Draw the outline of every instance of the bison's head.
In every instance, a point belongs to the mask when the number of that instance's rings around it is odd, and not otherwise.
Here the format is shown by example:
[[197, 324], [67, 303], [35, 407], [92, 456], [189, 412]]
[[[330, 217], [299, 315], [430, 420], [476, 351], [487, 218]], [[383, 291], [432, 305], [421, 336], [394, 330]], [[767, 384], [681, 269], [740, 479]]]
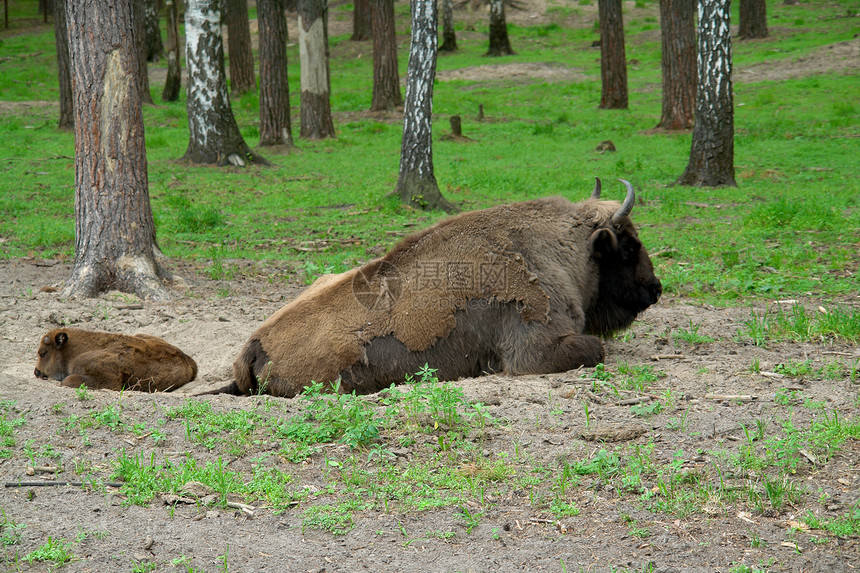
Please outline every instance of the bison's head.
[[[588, 244], [589, 252], [599, 271], [598, 291], [586, 311], [586, 333], [608, 335], [628, 327], [639, 313], [658, 301], [662, 292], [662, 286], [658, 278], [654, 275], [653, 266], [646, 250], [641, 244], [634, 226], [628, 217], [636, 200], [632, 185], [621, 179], [627, 189], [627, 197], [621, 206], [605, 224], [592, 232]], [[599, 198], [599, 179], [591, 198]]]
[[42, 339], [39, 344], [37, 363], [34, 372], [35, 376], [42, 379], [53, 379], [61, 381], [67, 376], [67, 368], [64, 349], [68, 341], [69, 336], [68, 332], [63, 329], [49, 331]]

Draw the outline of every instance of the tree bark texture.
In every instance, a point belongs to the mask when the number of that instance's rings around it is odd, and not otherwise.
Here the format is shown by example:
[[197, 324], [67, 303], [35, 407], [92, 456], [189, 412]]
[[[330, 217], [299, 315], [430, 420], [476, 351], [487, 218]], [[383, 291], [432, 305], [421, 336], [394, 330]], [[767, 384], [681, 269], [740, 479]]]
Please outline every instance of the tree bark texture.
[[260, 81], [260, 146], [294, 145], [291, 127], [287, 53], [286, 49], [287, 37], [287, 23], [282, 0], [257, 0], [259, 33]]
[[371, 39], [372, 35], [372, 25], [371, 0], [354, 0], [353, 23], [353, 32], [350, 41], [365, 41]]
[[438, 51], [449, 52], [457, 51], [456, 32], [455, 34], [453, 15], [453, 0], [442, 0], [442, 25], [443, 33], [442, 35], [443, 41]]
[[67, 0], [54, 0], [54, 14], [55, 42], [57, 51], [59, 90], [60, 94], [59, 105], [60, 112], [58, 125], [59, 129], [74, 129], [74, 123], [72, 89], [71, 83], [67, 11]]
[[489, 0], [489, 49], [485, 56], [496, 57], [514, 54], [508, 37], [504, 6], [504, 0]]
[[621, 0], [599, 0], [598, 4], [601, 41], [601, 72], [602, 88], [599, 109], [628, 109], [627, 75]]
[[168, 65], [166, 78], [164, 88], [162, 94], [162, 101], [167, 102], [178, 101], [181, 87], [181, 69], [179, 49], [178, 18], [177, 0], [166, 0], [165, 6], [167, 13], [167, 28], [168, 32], [167, 45], [167, 55]]
[[68, 5], [70, 60], [72, 65], [75, 121], [75, 219], [76, 239], [75, 262], [64, 296], [91, 296], [110, 289], [136, 293], [144, 298], [162, 299], [170, 297], [159, 279], [162, 273], [155, 259], [155, 231], [148, 191], [148, 181], [139, 78], [139, 53], [133, 32], [133, 0], [118, 0], [108, 3], [101, 0], [72, 0]]
[[437, 12], [435, 0], [411, 0], [411, 42], [406, 84], [406, 94], [404, 114], [404, 124], [398, 181], [393, 193], [400, 196], [402, 202], [420, 209], [442, 209], [450, 213], [457, 209], [441, 195], [434, 173], [432, 153], [432, 101], [438, 44], [437, 31]]
[[730, 0], [699, 0], [698, 9], [698, 79], [695, 118], [689, 163], [676, 184], [691, 186], [736, 186], [733, 161], [733, 101], [732, 78], [732, 52], [730, 22]]
[[186, 61], [188, 81], [187, 92], [187, 110], [189, 123], [190, 139], [184, 158], [194, 163], [246, 166], [248, 162], [268, 163], [250, 150], [242, 137], [233, 115], [228, 93], [224, 63], [221, 27], [220, 0], [185, 0]]
[[322, 139], [335, 136], [330, 104], [330, 87], [326, 22], [326, 0], [299, 0], [298, 11], [301, 94], [300, 117], [300, 137], [311, 139]]
[[669, 130], [684, 130], [692, 128], [695, 108], [696, 80], [696, 45], [694, 0], [660, 0], [661, 33], [662, 47], [662, 107], [661, 120], [657, 127]]
[[231, 92], [235, 94], [242, 94], [256, 89], [256, 85], [247, 0], [226, 0], [226, 16], [228, 32], [228, 42], [227, 46], [229, 65]]
[[141, 101], [145, 104], [154, 104], [150, 91], [149, 84], [147, 55], [146, 32], [145, 0], [133, 0], [133, 13], [132, 17], [133, 27], [133, 36], [138, 54], [139, 66], [139, 77], [141, 92]]
[[766, 12], [766, 0], [740, 0], [739, 9], [739, 38], [744, 39], [766, 38], [768, 35]]
[[394, 13], [394, 0], [371, 0], [371, 6], [373, 29], [373, 83], [371, 111], [392, 110], [403, 103], [399, 78]]
[[147, 60], [151, 62], [158, 62], [164, 55], [164, 46], [162, 41], [157, 0], [144, 0], [145, 31]]

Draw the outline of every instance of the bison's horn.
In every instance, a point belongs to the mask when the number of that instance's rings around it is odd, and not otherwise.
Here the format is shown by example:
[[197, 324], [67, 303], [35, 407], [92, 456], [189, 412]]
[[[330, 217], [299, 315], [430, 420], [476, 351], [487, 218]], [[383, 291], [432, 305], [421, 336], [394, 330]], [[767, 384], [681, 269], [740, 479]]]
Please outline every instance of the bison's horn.
[[619, 224], [623, 219], [629, 215], [632, 210], [635, 200], [635, 195], [633, 187], [628, 181], [621, 179], [618, 180], [623, 183], [627, 190], [627, 195], [621, 206], [610, 219], [613, 224]]
[[601, 181], [599, 177], [595, 177], [595, 186], [593, 190], [591, 195], [591, 199], [595, 199], [596, 200], [600, 198], [601, 190]]

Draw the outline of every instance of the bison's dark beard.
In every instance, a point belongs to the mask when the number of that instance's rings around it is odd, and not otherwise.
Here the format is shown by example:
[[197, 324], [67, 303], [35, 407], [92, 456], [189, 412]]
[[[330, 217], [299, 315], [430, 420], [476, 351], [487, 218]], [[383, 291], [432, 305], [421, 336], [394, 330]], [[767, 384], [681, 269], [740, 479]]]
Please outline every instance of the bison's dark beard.
[[598, 298], [586, 309], [585, 315], [586, 321], [584, 333], [605, 337], [610, 336], [629, 327], [639, 314], [658, 301], [662, 292], [662, 286], [659, 280], [654, 278], [653, 282], [647, 285], [634, 287], [628, 291], [621, 291], [617, 283], [613, 284], [602, 284], [609, 281], [601, 280]]

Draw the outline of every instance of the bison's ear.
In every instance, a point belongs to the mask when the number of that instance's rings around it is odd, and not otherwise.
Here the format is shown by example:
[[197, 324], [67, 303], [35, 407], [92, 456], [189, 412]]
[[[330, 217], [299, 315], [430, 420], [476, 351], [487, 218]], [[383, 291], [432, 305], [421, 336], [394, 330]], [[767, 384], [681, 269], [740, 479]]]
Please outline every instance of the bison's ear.
[[59, 332], [55, 337], [55, 348], [60, 349], [68, 342], [68, 334], [65, 332]]
[[613, 230], [606, 228], [602, 228], [593, 232], [589, 238], [589, 250], [592, 256], [597, 258], [614, 253], [618, 251], [618, 238]]

